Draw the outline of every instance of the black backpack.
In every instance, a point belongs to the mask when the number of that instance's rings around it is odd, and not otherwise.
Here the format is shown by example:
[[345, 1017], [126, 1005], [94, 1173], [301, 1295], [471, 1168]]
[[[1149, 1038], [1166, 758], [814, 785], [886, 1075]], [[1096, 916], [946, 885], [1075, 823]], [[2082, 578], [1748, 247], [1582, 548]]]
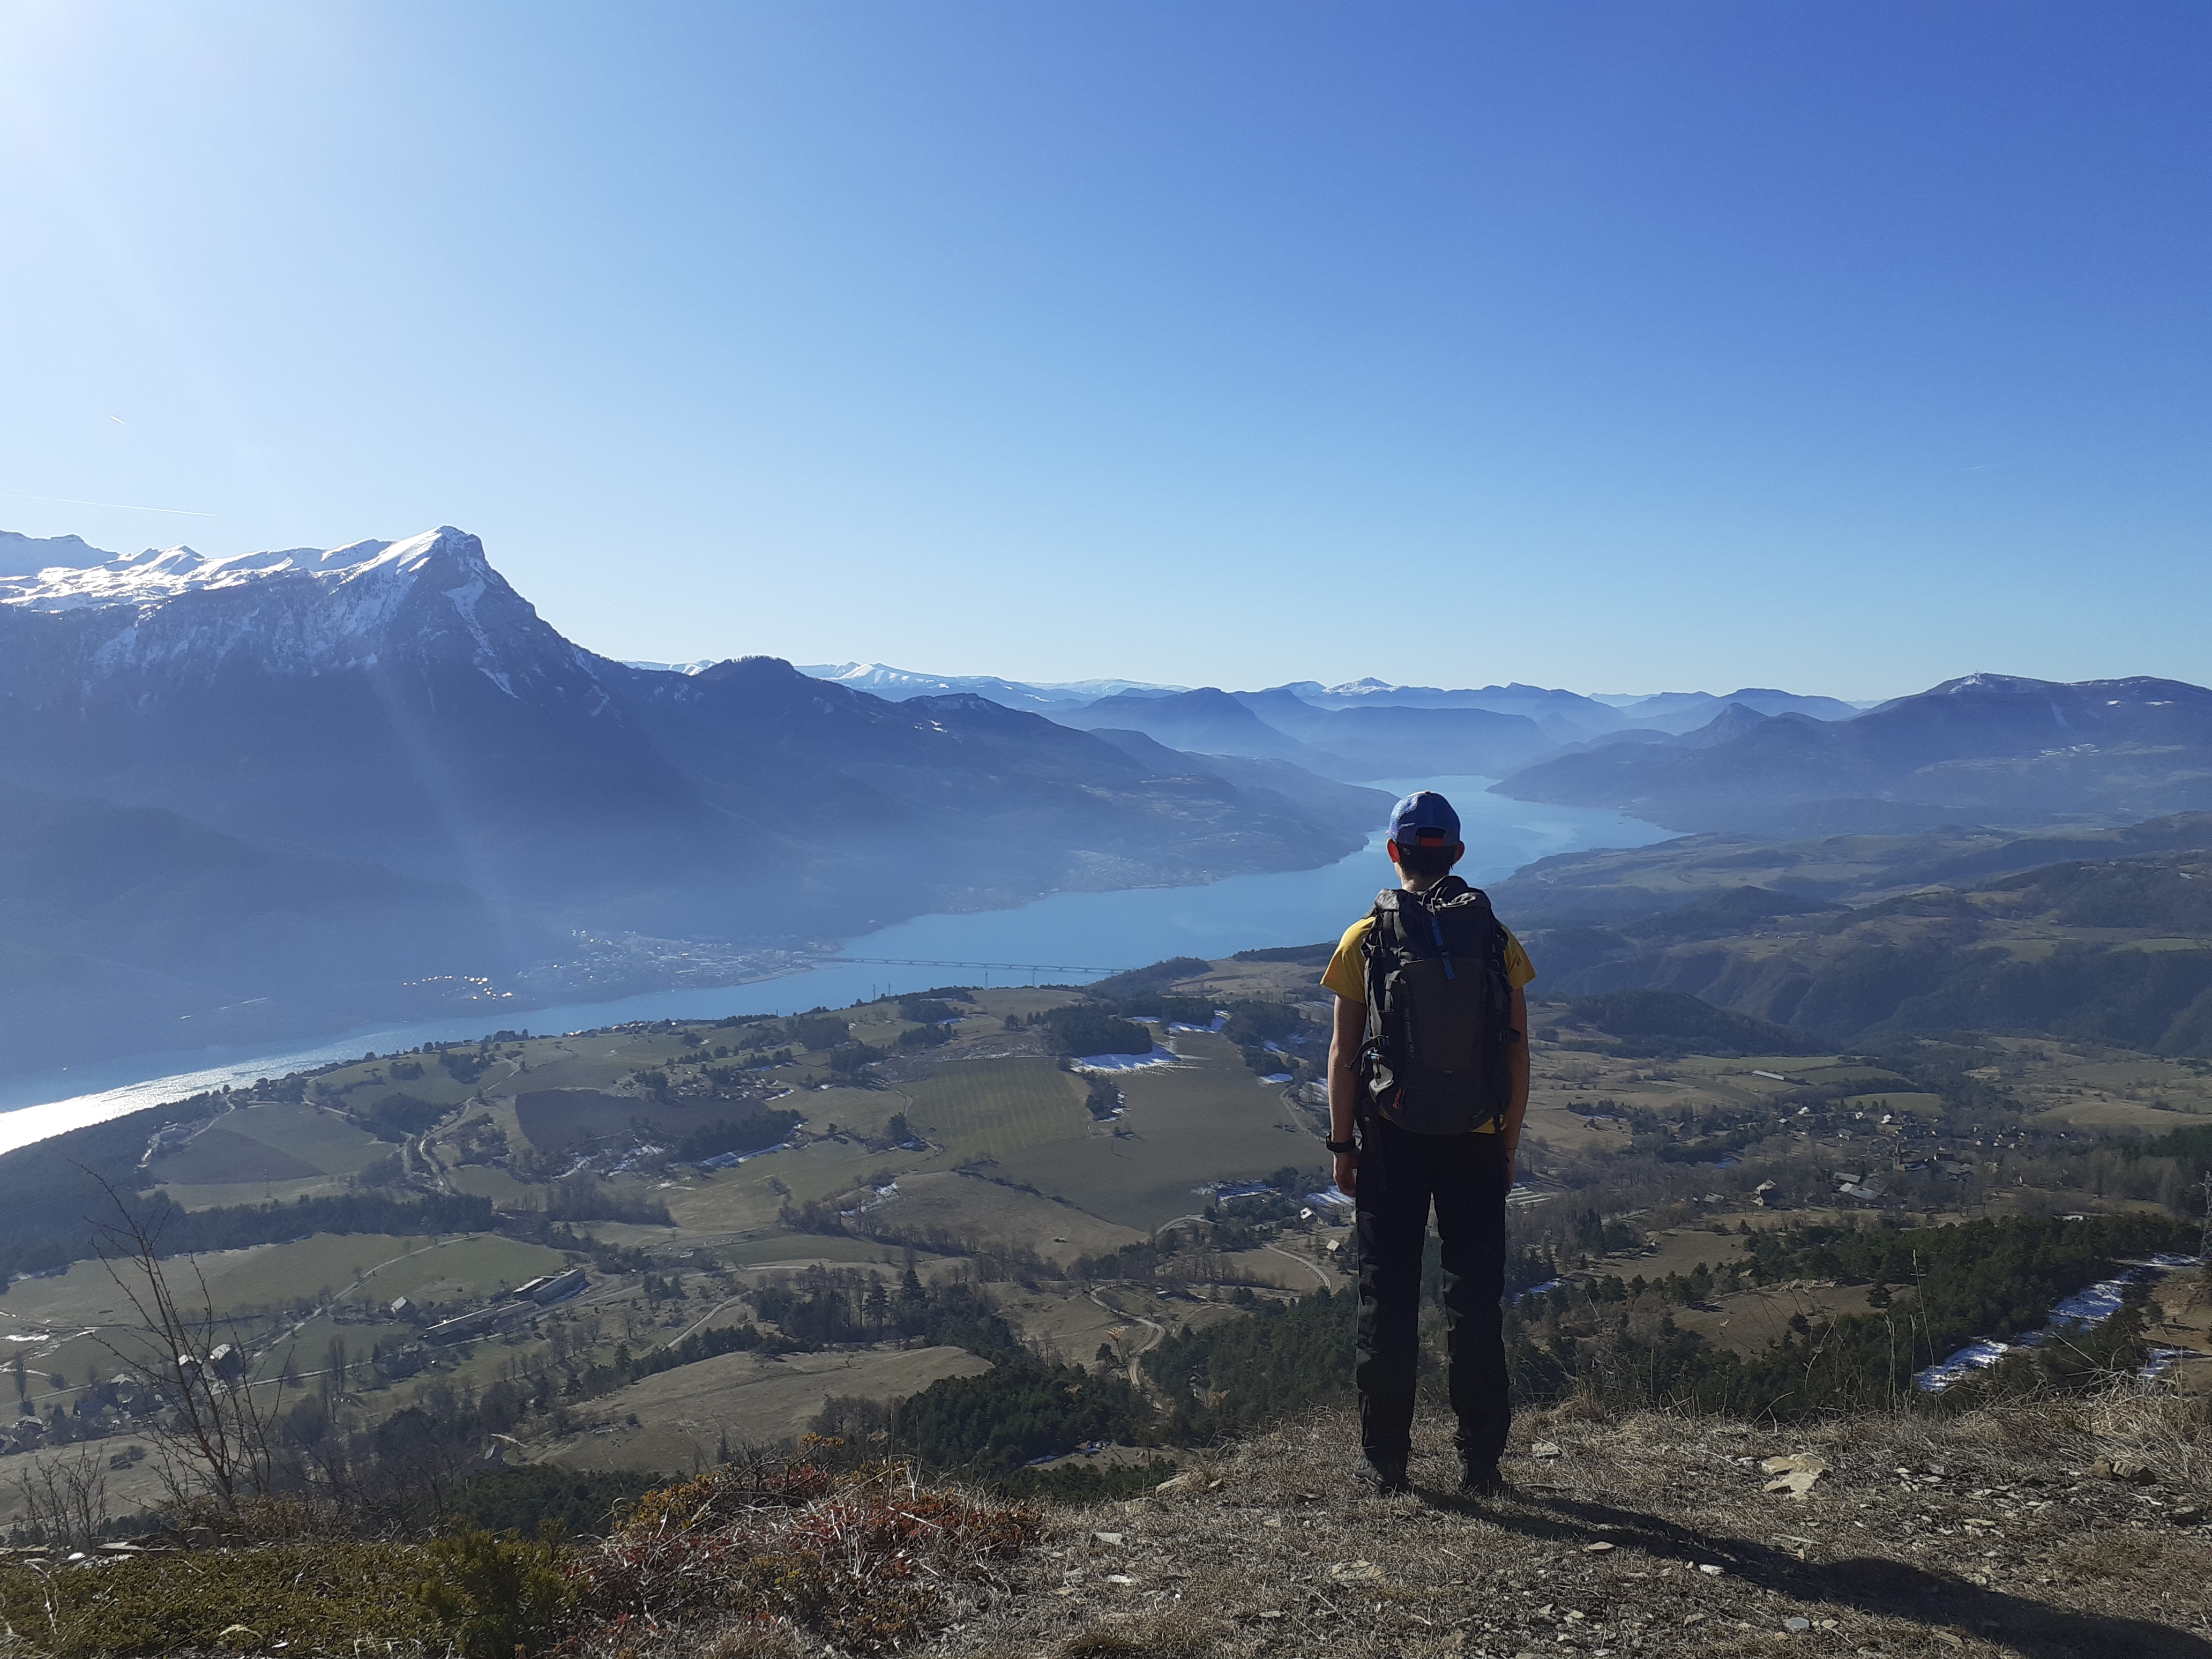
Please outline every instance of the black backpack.
[[1412, 1133], [1442, 1135], [1470, 1133], [1485, 1121], [1501, 1126], [1510, 1105], [1510, 986], [1505, 965], [1505, 933], [1485, 892], [1449, 875], [1421, 894], [1394, 888], [1378, 894], [1364, 945], [1368, 1013], [1362, 1054], [1363, 1110]]

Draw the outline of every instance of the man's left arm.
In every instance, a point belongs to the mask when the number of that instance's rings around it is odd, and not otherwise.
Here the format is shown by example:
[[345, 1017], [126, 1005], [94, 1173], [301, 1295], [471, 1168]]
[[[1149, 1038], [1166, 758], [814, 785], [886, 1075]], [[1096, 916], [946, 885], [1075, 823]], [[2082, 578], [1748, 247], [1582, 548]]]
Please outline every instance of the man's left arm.
[[1505, 1137], [1509, 1170], [1509, 1188], [1516, 1176], [1516, 1163], [1530, 1092], [1531, 1074], [1525, 992], [1517, 986], [1510, 993], [1509, 1060], [1511, 1103], [1502, 1130]]

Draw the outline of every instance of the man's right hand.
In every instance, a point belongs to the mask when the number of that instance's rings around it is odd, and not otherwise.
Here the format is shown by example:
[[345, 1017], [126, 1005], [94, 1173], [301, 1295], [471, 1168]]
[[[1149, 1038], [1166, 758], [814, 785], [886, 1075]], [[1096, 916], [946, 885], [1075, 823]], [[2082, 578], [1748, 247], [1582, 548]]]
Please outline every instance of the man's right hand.
[[1334, 1155], [1334, 1182], [1339, 1190], [1349, 1196], [1356, 1196], [1357, 1177], [1357, 1154], [1340, 1153]]

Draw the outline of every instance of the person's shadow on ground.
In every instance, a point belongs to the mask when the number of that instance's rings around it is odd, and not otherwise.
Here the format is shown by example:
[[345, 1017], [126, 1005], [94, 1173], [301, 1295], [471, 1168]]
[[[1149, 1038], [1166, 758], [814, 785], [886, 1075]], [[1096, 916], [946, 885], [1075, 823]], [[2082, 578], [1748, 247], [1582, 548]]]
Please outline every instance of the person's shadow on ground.
[[1437, 1506], [1482, 1517], [1509, 1531], [1549, 1541], [1579, 1545], [1601, 1541], [1688, 1564], [1711, 1564], [1756, 1588], [1784, 1592], [1802, 1601], [1848, 1605], [1867, 1613], [1902, 1620], [1999, 1644], [2035, 1659], [2212, 1659], [2212, 1640], [2150, 1620], [2081, 1613], [1973, 1583], [1962, 1577], [1883, 1558], [1857, 1557], [1813, 1564], [1770, 1545], [1698, 1532], [1648, 1513], [1520, 1489], [1506, 1502], [1437, 1496]]

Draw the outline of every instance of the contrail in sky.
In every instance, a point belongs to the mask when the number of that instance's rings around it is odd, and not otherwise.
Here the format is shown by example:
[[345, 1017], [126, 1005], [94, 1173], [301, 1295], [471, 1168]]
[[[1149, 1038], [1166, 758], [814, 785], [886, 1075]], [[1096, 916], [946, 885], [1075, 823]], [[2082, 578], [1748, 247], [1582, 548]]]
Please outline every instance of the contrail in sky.
[[73, 498], [60, 498], [9, 492], [0, 492], [0, 499], [14, 499], [87, 506], [110, 509], [139, 511], [212, 518], [220, 515], [191, 510], [84, 501]]

